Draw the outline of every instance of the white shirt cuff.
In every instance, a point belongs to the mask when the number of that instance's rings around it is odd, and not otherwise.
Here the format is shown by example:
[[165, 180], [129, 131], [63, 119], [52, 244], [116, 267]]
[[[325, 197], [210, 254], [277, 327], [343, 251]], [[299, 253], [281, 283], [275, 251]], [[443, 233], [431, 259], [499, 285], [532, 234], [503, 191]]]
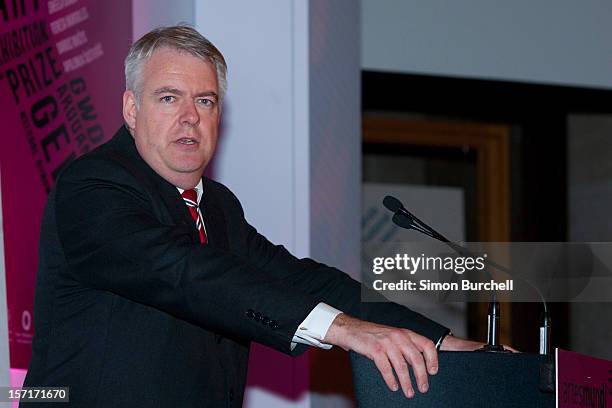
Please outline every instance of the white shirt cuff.
[[291, 345], [291, 350], [295, 349], [296, 343], [304, 344], [325, 349], [332, 349], [332, 344], [321, 343], [326, 335], [329, 328], [338, 314], [339, 315], [343, 312], [322, 302], [321, 302], [311, 311], [304, 321], [300, 324], [293, 337]]

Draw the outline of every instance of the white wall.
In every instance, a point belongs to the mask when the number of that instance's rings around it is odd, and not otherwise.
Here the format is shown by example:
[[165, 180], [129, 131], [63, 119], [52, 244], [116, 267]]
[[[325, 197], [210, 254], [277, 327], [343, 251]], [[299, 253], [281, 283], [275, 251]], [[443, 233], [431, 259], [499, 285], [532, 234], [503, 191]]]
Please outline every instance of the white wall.
[[310, 168], [310, 256], [321, 262], [332, 264], [358, 279], [360, 273], [361, 229], [361, 102], [360, 35], [360, 11], [355, 0], [310, 0], [309, 30], [310, 70], [309, 86]]
[[164, 0], [132, 0], [132, 6], [133, 40], [137, 39], [150, 30], [159, 26], [174, 25], [181, 22], [191, 24], [194, 22], [194, 4], [193, 0], [174, 0], [170, 1]]
[[467, 77], [612, 88], [612, 2], [599, 0], [513, 0], [509, 1], [495, 0], [362, 0], [362, 68], [370, 70]]

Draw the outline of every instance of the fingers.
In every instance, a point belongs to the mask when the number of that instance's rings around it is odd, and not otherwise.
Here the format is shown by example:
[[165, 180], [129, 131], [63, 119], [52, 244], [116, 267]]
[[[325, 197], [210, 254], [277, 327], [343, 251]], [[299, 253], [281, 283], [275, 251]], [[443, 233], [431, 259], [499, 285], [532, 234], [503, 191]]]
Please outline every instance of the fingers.
[[422, 336], [418, 336], [421, 338], [414, 342], [423, 354], [423, 355], [427, 369], [427, 372], [431, 375], [437, 374], [438, 370], [438, 353], [434, 344], [431, 340]]
[[406, 398], [412, 398], [415, 394], [415, 390], [412, 384], [409, 372], [409, 366], [412, 369], [418, 390], [422, 393], [427, 392], [429, 387], [428, 380], [428, 372], [437, 371], [437, 354], [432, 342], [426, 338], [415, 334], [416, 333], [401, 330], [394, 333], [390, 337], [386, 339], [384, 347], [381, 347], [380, 352], [374, 359], [375, 363], [388, 387], [395, 392], [398, 388], [397, 379]]
[[414, 391], [409, 374], [408, 366], [406, 356], [398, 349], [394, 349], [389, 352], [389, 357], [394, 370], [399, 380], [400, 384], [405, 396], [408, 398], [412, 398], [414, 395]]
[[391, 391], [398, 391], [398, 385], [394, 375], [393, 370], [389, 361], [386, 355], [382, 354], [374, 358], [374, 362], [377, 368], [381, 374], [386, 384]]
[[417, 386], [420, 392], [423, 393], [427, 392], [428, 388], [428, 375], [426, 369], [425, 362], [423, 356], [416, 348], [410, 347], [404, 347], [403, 349], [404, 357], [410, 364], [412, 368], [415, 378]]

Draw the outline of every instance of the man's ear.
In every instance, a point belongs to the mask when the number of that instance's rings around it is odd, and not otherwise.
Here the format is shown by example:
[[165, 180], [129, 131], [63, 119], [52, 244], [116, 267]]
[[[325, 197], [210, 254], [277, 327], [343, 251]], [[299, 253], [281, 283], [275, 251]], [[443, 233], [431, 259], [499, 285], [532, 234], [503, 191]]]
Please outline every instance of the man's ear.
[[126, 90], [123, 95], [123, 117], [125, 122], [130, 129], [134, 129], [136, 125], [137, 106], [136, 105], [136, 97], [133, 91], [129, 90]]

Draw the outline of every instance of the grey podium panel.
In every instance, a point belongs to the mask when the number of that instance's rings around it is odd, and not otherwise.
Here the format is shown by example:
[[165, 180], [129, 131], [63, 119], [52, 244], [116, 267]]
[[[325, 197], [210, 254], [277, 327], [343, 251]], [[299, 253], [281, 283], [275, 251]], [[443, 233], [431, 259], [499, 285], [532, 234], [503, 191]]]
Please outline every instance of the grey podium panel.
[[[527, 408], [554, 407], [555, 396], [552, 392], [546, 393], [539, 390], [541, 363], [550, 360], [542, 356], [524, 353], [439, 352], [439, 371], [437, 375], [429, 377], [429, 391], [423, 395], [417, 391], [414, 398], [406, 399], [401, 390], [395, 393], [388, 389], [373, 362], [362, 356], [351, 352], [351, 362], [353, 370], [353, 377], [358, 405], [367, 408], [393, 408], [397, 407], [414, 408], [436, 407], [469, 408], [490, 407]], [[411, 373], [412, 383], [416, 384]]]

